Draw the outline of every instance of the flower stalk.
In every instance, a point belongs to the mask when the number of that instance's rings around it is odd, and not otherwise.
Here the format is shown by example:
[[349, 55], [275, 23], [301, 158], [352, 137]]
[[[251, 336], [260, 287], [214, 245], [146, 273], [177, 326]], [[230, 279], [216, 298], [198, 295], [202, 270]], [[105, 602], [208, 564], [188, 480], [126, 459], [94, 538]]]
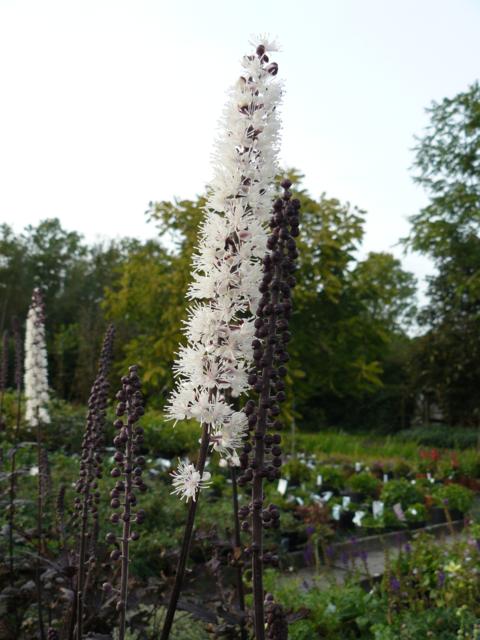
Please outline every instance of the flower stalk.
[[245, 616], [245, 599], [243, 579], [243, 565], [241, 535], [238, 495], [237, 470], [235, 464], [230, 464], [230, 470], [232, 485], [232, 502], [234, 522], [234, 550], [232, 562], [236, 572], [237, 589], [238, 605], [240, 612], [243, 616], [240, 625], [240, 630], [241, 640], [248, 640]]
[[75, 620], [75, 635], [77, 640], [82, 640], [83, 634], [85, 589], [88, 542], [92, 540], [98, 519], [98, 504], [100, 500], [100, 494], [98, 490], [98, 481], [102, 476], [103, 429], [105, 422], [109, 388], [108, 375], [111, 366], [114, 335], [114, 327], [110, 324], [105, 335], [99, 362], [97, 375], [88, 400], [88, 410], [84, 438], [83, 436], [79, 478], [75, 487], [77, 494], [74, 504], [76, 521], [80, 520], [80, 531], [78, 543], [78, 557], [76, 591], [75, 605], [72, 614], [72, 625]]
[[[197, 499], [200, 485], [195, 490], [196, 494], [192, 496], [189, 506], [187, 518], [174, 582], [165, 618], [161, 636], [161, 640], [167, 640], [170, 634], [181, 590], [191, 543], [196, 512], [198, 501]], [[196, 470], [201, 478], [204, 476], [205, 463], [208, 455], [209, 439], [209, 426], [206, 422], [202, 428], [202, 436], [200, 446], [199, 454], [196, 466]]]
[[267, 244], [269, 251], [263, 262], [263, 277], [260, 289], [262, 296], [257, 311], [255, 338], [253, 342], [255, 366], [248, 379], [258, 394], [258, 401], [249, 400], [244, 408], [249, 417], [250, 441], [245, 443], [240, 459], [244, 472], [238, 484], [252, 483], [252, 500], [250, 506], [242, 511], [243, 516], [242, 529], [248, 532], [251, 527], [252, 543], [248, 550], [252, 558], [255, 640], [265, 640], [265, 628], [263, 576], [263, 564], [278, 562], [276, 556], [264, 553], [263, 540], [263, 528], [279, 527], [279, 510], [273, 505], [264, 508], [263, 479], [273, 481], [280, 477], [281, 457], [281, 437], [278, 433], [268, 434], [269, 429], [277, 430], [282, 427], [279, 419], [280, 405], [285, 399], [285, 379], [287, 372], [285, 365], [288, 361], [287, 345], [291, 337], [288, 328], [292, 309], [291, 290], [295, 285], [295, 262], [298, 255], [295, 239], [299, 233], [299, 215], [300, 201], [291, 198], [291, 180], [286, 179], [282, 181], [283, 195], [275, 201], [270, 221], [271, 233]]
[[[143, 441], [143, 428], [136, 424], [144, 412], [140, 381], [137, 366], [133, 365], [129, 369], [128, 375], [122, 378], [122, 387], [115, 397], [119, 400], [116, 409], [117, 419], [114, 424], [118, 432], [114, 439], [116, 450], [114, 457], [115, 465], [111, 472], [111, 476], [118, 479], [110, 495], [111, 499], [110, 506], [114, 510], [109, 521], [115, 525], [122, 524], [122, 532], [119, 539], [113, 532], [109, 532], [106, 537], [107, 543], [117, 545], [110, 555], [111, 561], [121, 561], [120, 585], [116, 607], [119, 617], [119, 627], [118, 640], [124, 640], [126, 631], [126, 615], [128, 592], [129, 558], [130, 541], [139, 540], [139, 532], [131, 528], [133, 523], [140, 525], [145, 521], [145, 513], [143, 509], [134, 510], [137, 504], [135, 489], [145, 493], [147, 487], [142, 478], [145, 459], [137, 454]], [[110, 583], [104, 583], [105, 592], [111, 592], [113, 588]], [[123, 508], [121, 515], [117, 510]], [[126, 415], [126, 421], [122, 418]]]
[[17, 479], [16, 458], [19, 435], [21, 416], [21, 407], [22, 367], [22, 343], [20, 330], [18, 320], [15, 318], [12, 324], [15, 349], [15, 359], [14, 380], [16, 392], [16, 413], [10, 469], [9, 496], [8, 518], [9, 528], [8, 546], [10, 583], [13, 587], [15, 577], [14, 564], [14, 539], [15, 517], [16, 483]]
[[3, 410], [4, 400], [4, 394], [7, 386], [8, 370], [8, 332], [4, 330], [2, 337], [0, 365], [0, 432], [5, 430], [6, 426]]
[[186, 565], [200, 489], [209, 482], [204, 470], [209, 447], [227, 459], [241, 446], [247, 431], [248, 421], [244, 412], [235, 410], [232, 400], [239, 397], [249, 389], [248, 372], [252, 364], [252, 341], [255, 329], [253, 322], [260, 297], [261, 261], [265, 254], [267, 237], [266, 225], [273, 195], [273, 184], [277, 169], [279, 124], [277, 109], [281, 96], [281, 87], [275, 80], [279, 66], [268, 59], [267, 50], [275, 50], [275, 45], [261, 37], [255, 41], [256, 52], [243, 58], [243, 72], [233, 90], [225, 111], [223, 136], [217, 142], [215, 158], [215, 173], [208, 196], [204, 220], [200, 230], [200, 243], [193, 261], [194, 273], [188, 296], [194, 303], [190, 308], [185, 330], [187, 345], [180, 348], [174, 370], [179, 382], [171, 397], [166, 413], [174, 420], [195, 419], [202, 425], [202, 437], [199, 457], [196, 466], [183, 463], [174, 475], [174, 492], [191, 502], [174, 585], [161, 637], [165, 640], [169, 637]]
[[44, 552], [43, 529], [42, 525], [44, 513], [45, 485], [44, 470], [42, 451], [42, 426], [50, 422], [47, 405], [49, 399], [48, 386], [47, 355], [45, 337], [45, 312], [42, 295], [39, 288], [34, 288], [26, 322], [24, 382], [26, 401], [26, 423], [36, 431], [37, 449], [38, 484], [37, 489], [37, 525], [36, 529], [37, 543], [36, 580], [39, 630], [41, 640], [45, 640], [46, 635], [43, 620], [42, 590], [40, 576], [40, 559]]

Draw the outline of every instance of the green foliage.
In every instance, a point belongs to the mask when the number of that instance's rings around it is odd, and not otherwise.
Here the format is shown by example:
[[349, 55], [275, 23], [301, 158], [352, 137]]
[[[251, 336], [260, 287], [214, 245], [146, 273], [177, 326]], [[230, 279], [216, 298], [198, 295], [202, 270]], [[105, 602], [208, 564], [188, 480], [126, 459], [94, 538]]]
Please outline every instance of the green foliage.
[[414, 503], [405, 511], [405, 515], [408, 522], [415, 523], [425, 523], [427, 516], [427, 511], [425, 505], [422, 503]]
[[403, 509], [423, 501], [423, 497], [422, 493], [417, 486], [405, 479], [404, 478], [392, 480], [383, 485], [381, 493], [381, 499], [386, 505], [391, 507], [398, 503], [400, 503]]
[[450, 510], [457, 510], [463, 513], [467, 513], [472, 506], [474, 498], [474, 493], [469, 489], [458, 484], [452, 483], [453, 484], [440, 485], [433, 490], [433, 496], [437, 505], [442, 507], [446, 506]]
[[343, 489], [345, 484], [344, 475], [341, 470], [332, 466], [321, 466], [316, 469], [316, 473], [322, 475], [322, 484], [326, 487], [330, 487], [335, 490], [339, 491]]
[[480, 176], [478, 168], [478, 158], [480, 147], [480, 84], [476, 81], [467, 91], [433, 104], [428, 111], [431, 122], [416, 147], [416, 180], [429, 194], [429, 204], [411, 218], [412, 232], [405, 242], [407, 246], [433, 258], [437, 273], [429, 279], [429, 302], [418, 319], [427, 332], [416, 341], [413, 362], [413, 385], [423, 390], [441, 408], [449, 424], [480, 424], [480, 402], [476, 391], [480, 383], [479, 346], [478, 337], [480, 326]]
[[293, 458], [285, 463], [282, 468], [282, 476], [289, 479], [290, 483], [294, 484], [299, 485], [304, 482], [308, 482], [312, 477], [312, 472], [306, 464], [297, 458]]
[[310, 638], [319, 637], [331, 639], [341, 637], [346, 639], [360, 637], [363, 626], [363, 617], [367, 614], [372, 598], [357, 585], [350, 585], [342, 587], [331, 585], [325, 592], [314, 585], [306, 591], [297, 580], [280, 581], [274, 572], [267, 571], [265, 577], [266, 589], [274, 594], [276, 598], [290, 609], [298, 609], [306, 611], [306, 619], [296, 622], [289, 626], [289, 637], [301, 640], [306, 637], [307, 631], [313, 632]]
[[157, 411], [152, 410], [147, 412], [142, 418], [142, 425], [145, 431], [145, 445], [151, 456], [167, 458], [182, 457], [191, 452], [195, 452], [198, 448], [198, 443], [200, 435], [200, 429], [197, 422], [179, 422], [174, 426], [173, 422], [165, 420], [163, 414]]
[[[292, 170], [290, 176], [294, 183], [294, 189], [302, 204], [302, 220], [299, 248], [300, 254], [292, 322], [292, 365], [294, 370], [302, 371], [306, 374], [295, 386], [295, 408], [311, 426], [318, 428], [319, 421], [337, 424], [346, 423], [360, 415], [360, 406], [375, 397], [384, 384], [384, 365], [396, 336], [401, 334], [401, 319], [411, 316], [415, 281], [411, 274], [403, 271], [399, 262], [387, 253], [370, 253], [364, 261], [358, 259], [357, 252], [363, 238], [364, 212], [323, 194], [317, 202], [301, 186], [301, 176]], [[398, 389], [395, 396], [399, 408], [390, 415], [400, 415], [400, 402]], [[324, 414], [319, 416], [319, 406]]]
[[397, 433], [395, 437], [404, 442], [415, 441], [422, 446], [433, 447], [442, 449], [445, 448], [464, 449], [476, 447], [478, 442], [479, 434], [478, 430], [473, 428], [455, 428], [444, 425], [433, 425], [427, 426], [416, 427]]
[[[16, 316], [22, 326], [26, 317], [32, 291], [35, 286], [42, 286], [46, 308], [47, 349], [49, 357], [49, 383], [62, 399], [86, 401], [96, 370], [98, 354], [106, 324], [100, 308], [104, 287], [114, 279], [114, 274], [136, 241], [125, 239], [87, 247], [79, 233], [64, 230], [57, 218], [42, 220], [36, 227], [29, 226], [20, 234], [16, 234], [6, 224], [0, 225], [0, 299], [0, 334], [6, 328], [10, 328], [10, 321]], [[7, 385], [13, 386], [13, 367], [11, 367]], [[13, 341], [10, 339], [10, 352], [13, 356]]]
[[[113, 321], [117, 327], [115, 372], [119, 373], [134, 362], [139, 365], [150, 405], [160, 409], [173, 383], [172, 364], [182, 336], [181, 327], [186, 315], [186, 291], [191, 278], [191, 263], [205, 200], [203, 196], [191, 200], [151, 203], [147, 216], [158, 231], [158, 239], [143, 242], [127, 239], [88, 247], [78, 233], [64, 230], [57, 219], [46, 220], [16, 235], [7, 225], [0, 226], [0, 291], [5, 291], [0, 312], [0, 332], [15, 314], [23, 323], [33, 287], [39, 284], [45, 289], [50, 383], [60, 399], [85, 401], [94, 376], [99, 345], [107, 321]], [[357, 258], [364, 231], [364, 212], [327, 195], [314, 200], [301, 186], [301, 175], [292, 170], [295, 191], [302, 202], [302, 223], [299, 241], [300, 259], [292, 322], [291, 360], [288, 398], [283, 415], [286, 421], [302, 417], [302, 424], [317, 429], [320, 423], [352, 425], [358, 420], [391, 429], [408, 419], [409, 408], [404, 377], [408, 341], [403, 330], [413, 312], [414, 279], [390, 253], [371, 253], [364, 259]]]
[[353, 491], [365, 494], [372, 497], [377, 496], [381, 485], [380, 481], [370, 473], [366, 472], [360, 472], [349, 477], [347, 483], [348, 487], [352, 489]]
[[[295, 396], [291, 393], [284, 412], [286, 420], [302, 416], [302, 422], [318, 428], [320, 406], [325, 411], [319, 420], [341, 422], [347, 414], [352, 414], [350, 402], [356, 407], [359, 416], [369, 398], [381, 390], [388, 403], [388, 410], [383, 411], [385, 401], [380, 396], [371, 419], [401, 414], [399, 396], [404, 388], [394, 380], [399, 377], [398, 366], [390, 367], [387, 362], [395, 337], [402, 334], [400, 325], [411, 315], [414, 280], [389, 253], [369, 254], [365, 260], [359, 261], [355, 255], [363, 237], [363, 212], [324, 195], [317, 201], [301, 188], [299, 174], [291, 171], [296, 193], [302, 202], [302, 226], [299, 240], [300, 264], [295, 292], [295, 311], [293, 316], [289, 389], [295, 387]], [[103, 306], [106, 316], [118, 326], [122, 345], [124, 366], [134, 360], [141, 365], [143, 378], [150, 393], [167, 391], [173, 384], [171, 365], [181, 337], [181, 322], [186, 313], [185, 293], [190, 279], [190, 267], [205, 198], [199, 197], [194, 200], [152, 203], [149, 212], [150, 219], [158, 228], [160, 239], [133, 250], [117, 272], [117, 277], [107, 289]], [[384, 379], [384, 363], [392, 373], [392, 384]], [[160, 407], [164, 396], [155, 394], [155, 401]], [[339, 413], [340, 399], [343, 409]]]
[[366, 593], [351, 577], [342, 587], [332, 583], [323, 589], [317, 585], [283, 577], [279, 581], [277, 573], [267, 572], [265, 579], [267, 590], [272, 592], [277, 600], [301, 618], [289, 626], [289, 637], [300, 640], [307, 638], [322, 638], [330, 640], [357, 638], [361, 640], [426, 640], [437, 637], [443, 640], [474, 639], [479, 637], [480, 627], [479, 586], [477, 577], [480, 558], [478, 547], [468, 534], [464, 538], [455, 540], [449, 547], [437, 543], [431, 536], [421, 535], [413, 541], [408, 552], [402, 551], [394, 562], [387, 558], [386, 570], [381, 583], [370, 584]]

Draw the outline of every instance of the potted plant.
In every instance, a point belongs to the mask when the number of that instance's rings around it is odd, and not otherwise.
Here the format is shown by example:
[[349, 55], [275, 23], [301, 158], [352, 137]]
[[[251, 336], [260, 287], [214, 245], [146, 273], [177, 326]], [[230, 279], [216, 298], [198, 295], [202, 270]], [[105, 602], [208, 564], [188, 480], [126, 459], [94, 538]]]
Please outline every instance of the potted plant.
[[353, 502], [363, 502], [367, 496], [372, 498], [377, 497], [381, 484], [375, 476], [368, 472], [362, 472], [353, 475], [347, 480], [347, 485], [350, 490], [349, 494]]
[[426, 523], [426, 519], [427, 511], [425, 505], [422, 503], [416, 503], [406, 508], [405, 514], [406, 520], [410, 529], [416, 529], [424, 527]]
[[392, 507], [397, 504], [400, 504], [403, 509], [405, 509], [414, 504], [423, 502], [423, 494], [420, 488], [416, 485], [403, 478], [392, 480], [385, 484], [384, 485], [381, 492], [381, 500], [388, 506]]
[[452, 483], [439, 486], [434, 488], [433, 499], [436, 506], [448, 511], [452, 520], [461, 520], [471, 507], [473, 503], [474, 493], [469, 489], [456, 483]]
[[315, 472], [316, 477], [321, 476], [322, 478], [321, 491], [331, 491], [335, 493], [339, 493], [344, 488], [345, 484], [344, 476], [340, 470], [333, 466], [329, 466], [325, 465], [317, 468]]

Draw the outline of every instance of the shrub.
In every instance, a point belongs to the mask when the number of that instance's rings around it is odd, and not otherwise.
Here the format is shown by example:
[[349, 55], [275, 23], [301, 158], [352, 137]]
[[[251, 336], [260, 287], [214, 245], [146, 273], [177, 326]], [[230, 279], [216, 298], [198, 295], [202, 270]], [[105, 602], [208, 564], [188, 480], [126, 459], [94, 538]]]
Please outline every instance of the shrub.
[[378, 493], [381, 484], [377, 478], [368, 472], [361, 472], [353, 475], [348, 479], [347, 484], [353, 491], [365, 494], [374, 498]]
[[291, 484], [299, 485], [304, 482], [309, 482], [312, 477], [312, 471], [307, 465], [297, 458], [293, 458], [283, 465], [282, 470], [282, 476], [288, 478]]
[[453, 484], [444, 485], [434, 488], [433, 495], [436, 504], [440, 506], [447, 506], [449, 510], [457, 510], [465, 514], [472, 506], [474, 497], [474, 493], [469, 489], [460, 485], [452, 483]]
[[405, 512], [406, 517], [408, 522], [412, 523], [416, 523], [420, 522], [424, 523], [426, 519], [426, 506], [422, 503], [415, 503], [408, 508]]
[[338, 492], [344, 488], [345, 482], [342, 472], [338, 469], [332, 466], [323, 466], [316, 469], [316, 475], [321, 475], [323, 485], [330, 487]]
[[182, 457], [198, 448], [198, 444], [200, 437], [200, 430], [197, 423], [189, 422], [178, 422], [174, 427], [173, 422], [166, 421], [162, 413], [155, 411], [147, 411], [145, 415], [142, 419], [142, 425], [144, 429], [145, 445], [149, 452], [152, 456], [169, 458]]
[[384, 485], [381, 494], [382, 501], [388, 506], [393, 506], [399, 502], [404, 509], [416, 503], [423, 502], [423, 497], [422, 493], [417, 486], [412, 484], [407, 479], [399, 479], [397, 480], [392, 480]]
[[437, 425], [433, 426], [422, 426], [401, 431], [395, 437], [404, 442], [415, 440], [419, 445], [429, 447], [466, 449], [476, 447], [478, 440], [478, 430], [470, 428], [456, 428], [443, 425]]

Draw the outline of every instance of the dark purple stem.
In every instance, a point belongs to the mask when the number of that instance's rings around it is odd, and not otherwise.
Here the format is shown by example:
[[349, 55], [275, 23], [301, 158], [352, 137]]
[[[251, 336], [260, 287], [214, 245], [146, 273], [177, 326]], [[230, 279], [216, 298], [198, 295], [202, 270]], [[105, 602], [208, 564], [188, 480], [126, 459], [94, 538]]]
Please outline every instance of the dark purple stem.
[[[197, 491], [196, 499], [190, 502], [186, 525], [174, 583], [161, 635], [161, 640], [168, 640], [172, 627], [182, 585], [191, 542], [196, 511], [199, 498], [199, 491]], [[209, 440], [209, 425], [204, 423], [202, 429], [202, 436], [199, 454], [196, 469], [202, 477], [204, 470], [205, 464], [208, 452]]]

